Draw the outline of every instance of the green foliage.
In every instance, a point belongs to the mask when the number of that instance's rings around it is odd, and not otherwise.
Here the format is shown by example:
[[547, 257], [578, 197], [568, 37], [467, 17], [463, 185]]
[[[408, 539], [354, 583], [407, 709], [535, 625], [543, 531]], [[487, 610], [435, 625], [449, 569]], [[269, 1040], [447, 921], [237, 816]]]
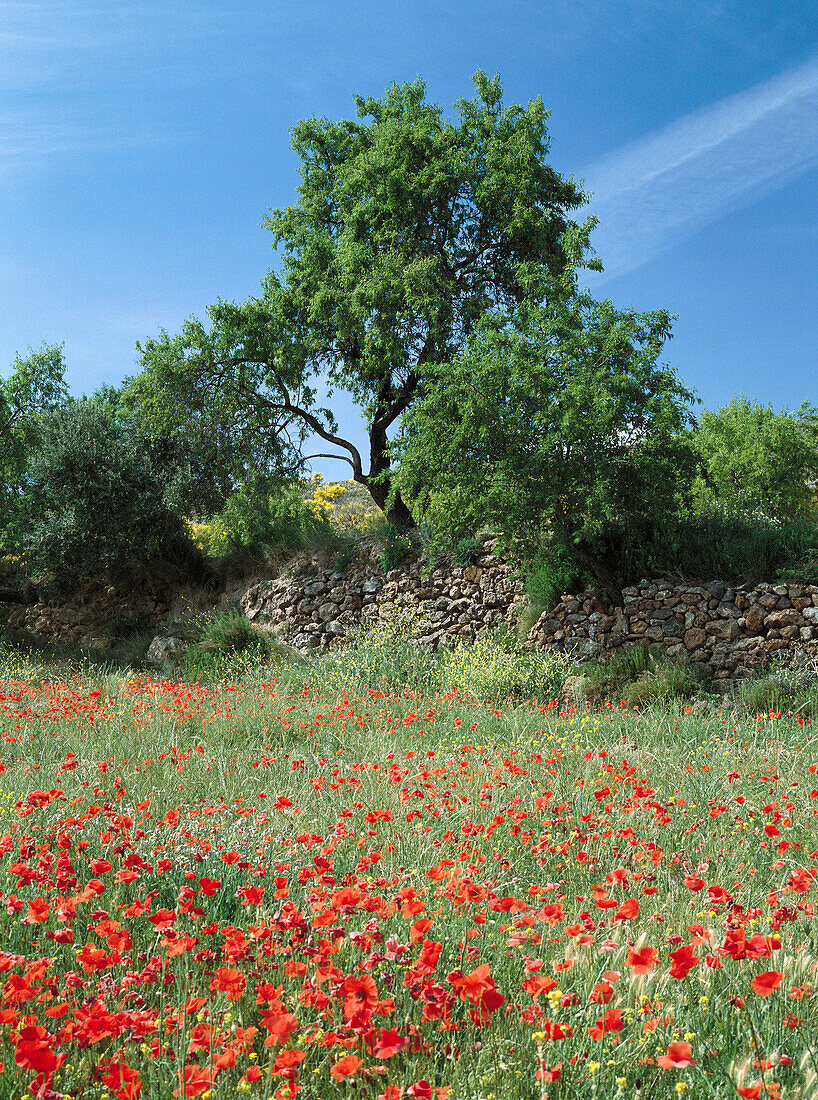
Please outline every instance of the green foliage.
[[684, 436], [692, 397], [671, 371], [656, 364], [671, 325], [667, 313], [637, 314], [551, 284], [553, 299], [545, 306], [522, 305], [513, 317], [486, 314], [477, 325], [466, 351], [444, 367], [430, 371], [421, 398], [408, 413], [395, 450], [401, 460], [397, 482], [415, 498], [417, 515], [454, 536], [484, 525], [534, 546], [549, 528], [557, 544], [604, 576], [604, 562], [592, 549], [606, 521], [652, 518], [656, 523], [676, 510], [693, 476], [693, 454]]
[[246, 616], [237, 611], [216, 614], [206, 625], [201, 639], [198, 644], [201, 651], [207, 653], [231, 654], [252, 651], [258, 654], [267, 652], [267, 646], [263, 635], [257, 630]]
[[[503, 106], [501, 81], [475, 74], [476, 98], [457, 103], [458, 119], [450, 122], [438, 105], [427, 102], [424, 81], [389, 86], [383, 99], [355, 97], [357, 120], [304, 119], [293, 129], [293, 146], [302, 166], [298, 202], [284, 210], [271, 210], [265, 221], [282, 251], [280, 272], [267, 275], [260, 296], [241, 305], [220, 301], [208, 310], [210, 325], [188, 320], [178, 337], [162, 333], [142, 347], [142, 374], [130, 385], [127, 400], [158, 429], [212, 442], [213, 452], [234, 471], [246, 467], [292, 476], [301, 464], [305, 438], [317, 435], [352, 467], [356, 482], [367, 486], [379, 507], [389, 498], [391, 458], [388, 431], [418, 397], [429, 369], [442, 369], [462, 347], [480, 317], [489, 309], [511, 309], [525, 295], [543, 298], [537, 275], [556, 277], [584, 262], [588, 230], [569, 219], [586, 199], [577, 185], [548, 165], [547, 114], [539, 97], [525, 106]], [[371, 465], [367, 473], [357, 446], [339, 436], [331, 410], [317, 406], [316, 378], [351, 392], [366, 419]], [[399, 494], [393, 494], [388, 519], [406, 526], [412, 518]]]
[[484, 547], [482, 541], [472, 535], [467, 535], [457, 541], [454, 552], [455, 561], [459, 564], [463, 566], [473, 565], [484, 552]]
[[750, 517], [762, 516], [781, 522], [818, 516], [815, 481], [818, 477], [818, 410], [804, 403], [797, 413], [775, 411], [741, 396], [716, 412], [704, 412], [692, 438], [701, 463], [701, 472], [694, 486], [695, 500], [700, 509], [706, 511], [720, 510]]
[[672, 573], [699, 581], [722, 579], [732, 584], [753, 583], [778, 578], [818, 584], [818, 523], [802, 520], [780, 524], [765, 518], [716, 513], [669, 516], [659, 524], [639, 521], [612, 523], [605, 526], [595, 541], [595, 552], [606, 560], [618, 583], [627, 584], [643, 578]]
[[750, 715], [793, 712], [805, 719], [815, 719], [818, 714], [818, 668], [814, 660], [810, 662], [793, 662], [777, 663], [758, 675], [735, 684], [733, 695], [735, 703], [741, 713]]
[[102, 631], [102, 636], [111, 640], [117, 640], [132, 637], [136, 635], [147, 635], [151, 628], [152, 618], [145, 610], [133, 612], [117, 611], [105, 624]]
[[412, 548], [412, 541], [405, 528], [399, 525], [386, 523], [377, 534], [382, 542], [382, 549], [378, 559], [381, 568], [385, 573], [396, 568], [405, 560]]
[[39, 441], [39, 420], [44, 414], [65, 404], [68, 398], [64, 377], [65, 366], [61, 346], [44, 345], [40, 350], [30, 352], [26, 358], [16, 357], [12, 365], [12, 373], [8, 379], [0, 379], [0, 550], [10, 553], [19, 549], [22, 533], [23, 484], [26, 471]]
[[313, 511], [304, 500], [297, 484], [275, 484], [265, 477], [249, 475], [227, 499], [222, 510], [207, 523], [208, 552], [223, 557], [277, 558], [301, 551], [335, 547], [343, 542], [325, 515]]
[[436, 657], [418, 646], [404, 624], [397, 620], [390, 622], [381, 622], [369, 628], [362, 626], [351, 630], [343, 646], [321, 656], [309, 666], [308, 679], [315, 688], [330, 695], [344, 691], [366, 695], [367, 689], [418, 690], [434, 690], [439, 678], [439, 667]]
[[625, 701], [629, 706], [664, 705], [675, 699], [688, 698], [701, 692], [708, 682], [699, 671], [684, 663], [671, 663], [662, 655], [658, 655], [645, 645], [633, 645], [616, 650], [607, 662], [601, 663], [585, 663], [580, 666], [578, 674], [569, 680], [569, 686], [576, 699], [597, 703], [605, 701]]
[[532, 616], [532, 624], [542, 613], [555, 607], [564, 593], [584, 587], [582, 571], [575, 558], [566, 547], [546, 541], [536, 554], [525, 581], [525, 591], [528, 597]]
[[297, 484], [276, 485], [264, 477], [250, 475], [226, 501], [221, 511], [210, 520], [208, 538], [209, 550], [216, 554], [244, 553], [257, 555], [286, 553], [311, 548], [321, 542], [329, 544], [333, 539], [333, 532], [328, 520], [312, 512], [302, 498]]
[[51, 575], [58, 586], [75, 585], [103, 574], [113, 579], [133, 577], [148, 568], [165, 567], [187, 577], [201, 571], [200, 558], [186, 535], [183, 519], [175, 506], [180, 471], [177, 465], [133, 424], [117, 424], [109, 410], [90, 400], [81, 400], [40, 418], [39, 447], [26, 475], [26, 517], [22, 543], [27, 569], [34, 575]]
[[349, 567], [352, 559], [351, 555], [349, 551], [343, 550], [336, 555], [334, 563], [334, 570], [339, 573], [345, 573]]
[[510, 636], [495, 634], [482, 636], [469, 644], [462, 644], [453, 650], [445, 652], [441, 658], [441, 686], [445, 689], [456, 689], [462, 694], [483, 701], [500, 701], [511, 697], [522, 698], [537, 697], [540, 701], [560, 698], [569, 668], [567, 660], [557, 653], [521, 650]]

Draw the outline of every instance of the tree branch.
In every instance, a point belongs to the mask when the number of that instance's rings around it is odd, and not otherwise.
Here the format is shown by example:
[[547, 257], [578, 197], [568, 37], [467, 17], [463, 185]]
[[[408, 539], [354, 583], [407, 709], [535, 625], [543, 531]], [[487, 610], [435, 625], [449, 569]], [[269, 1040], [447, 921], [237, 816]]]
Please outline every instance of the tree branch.
[[288, 389], [278, 377], [274, 375], [275, 380], [283, 394], [283, 402], [278, 404], [261, 395], [256, 394], [256, 399], [272, 411], [284, 411], [300, 418], [319, 436], [326, 441], [349, 452], [350, 458], [346, 459], [352, 467], [357, 479], [363, 476], [361, 455], [357, 448], [350, 442], [326, 430], [316, 416], [292, 402]]
[[324, 458], [347, 462], [351, 467], [355, 468], [352, 459], [345, 456], [326, 453], [320, 453], [306, 456], [301, 459], [302, 464], [315, 458]]

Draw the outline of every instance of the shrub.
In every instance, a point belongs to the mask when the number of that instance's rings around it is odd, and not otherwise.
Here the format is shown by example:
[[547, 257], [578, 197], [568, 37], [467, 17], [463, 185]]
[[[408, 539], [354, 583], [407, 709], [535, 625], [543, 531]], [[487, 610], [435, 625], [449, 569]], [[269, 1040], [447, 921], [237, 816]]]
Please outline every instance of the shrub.
[[161, 564], [186, 577], [201, 575], [202, 557], [188, 537], [182, 516], [175, 505], [185, 473], [180, 463], [161, 443], [150, 439], [136, 424], [118, 422], [110, 410], [93, 401], [85, 399], [42, 417], [39, 449], [27, 473], [26, 522], [22, 545], [27, 570], [34, 575], [51, 575], [58, 586], [74, 585], [103, 574], [114, 579], [131, 578]]
[[522, 651], [509, 636], [494, 634], [481, 636], [471, 643], [461, 644], [456, 648], [443, 654], [441, 660], [441, 674], [442, 686], [449, 689], [456, 688], [463, 694], [484, 701], [536, 696], [541, 699], [560, 698], [569, 666], [567, 660], [561, 655], [544, 651]]
[[785, 410], [780, 413], [740, 396], [716, 412], [705, 411], [691, 438], [701, 461], [701, 473], [694, 486], [695, 499], [706, 509], [719, 506], [754, 517], [756, 513], [780, 521], [812, 517], [816, 515], [814, 484], [818, 471], [818, 411], [806, 403], [794, 414]]
[[733, 696], [737, 706], [742, 712], [754, 715], [759, 714], [797, 712], [803, 719], [818, 717], [818, 661], [807, 662], [791, 661], [774, 665], [757, 676], [740, 682], [734, 686]]
[[205, 653], [218, 653], [223, 655], [241, 653], [252, 651], [259, 655], [264, 654], [267, 650], [264, 637], [253, 625], [249, 619], [238, 611], [232, 611], [215, 615], [206, 625], [202, 636], [198, 644], [200, 650]]
[[406, 559], [412, 548], [412, 539], [405, 527], [388, 523], [381, 528], [382, 550], [378, 560], [383, 571], [387, 572], [398, 567]]
[[674, 699], [688, 698], [706, 687], [706, 678], [690, 665], [682, 662], [671, 663], [664, 655], [655, 653], [648, 645], [637, 644], [616, 650], [608, 661], [600, 663], [583, 663], [577, 675], [571, 678], [572, 691], [576, 698], [596, 703], [607, 701], [624, 701], [633, 706], [643, 706], [655, 703], [666, 703]]
[[298, 484], [287, 483], [275, 485], [266, 478], [251, 474], [227, 500], [222, 510], [210, 520], [204, 533], [209, 553], [222, 557], [232, 555], [259, 557], [272, 556], [337, 545], [340, 540], [323, 512], [314, 510], [304, 501]]
[[799, 580], [805, 583], [818, 583], [818, 523], [807, 520], [779, 523], [764, 517], [751, 518], [733, 513], [714, 512], [707, 514], [682, 515], [670, 518], [657, 527], [646, 524], [608, 524], [600, 536], [594, 551], [608, 562], [611, 572], [619, 584], [630, 584], [642, 578], [671, 573], [702, 581], [720, 578], [732, 584], [751, 583], [775, 578]]
[[483, 553], [483, 544], [479, 539], [471, 535], [462, 538], [456, 543], [454, 555], [457, 563], [464, 566], [473, 565]]
[[525, 590], [533, 610], [537, 612], [537, 617], [544, 612], [552, 610], [563, 594], [583, 585], [582, 570], [564, 547], [554, 544], [543, 547], [536, 556], [525, 581]]
[[313, 681], [323, 690], [364, 693], [369, 688], [381, 687], [403, 691], [412, 690], [435, 689], [439, 682], [439, 659], [416, 645], [411, 635], [408, 622], [396, 618], [369, 627], [361, 626], [349, 632], [346, 645], [321, 656], [314, 666]]

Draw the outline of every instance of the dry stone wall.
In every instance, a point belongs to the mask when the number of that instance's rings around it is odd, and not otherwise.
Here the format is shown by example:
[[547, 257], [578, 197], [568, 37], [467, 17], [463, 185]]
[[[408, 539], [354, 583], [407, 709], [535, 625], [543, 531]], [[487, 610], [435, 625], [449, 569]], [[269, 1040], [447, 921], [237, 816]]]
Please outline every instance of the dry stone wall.
[[637, 585], [623, 589], [618, 604], [596, 591], [564, 596], [556, 608], [542, 616], [529, 633], [529, 644], [538, 647], [552, 647], [594, 658], [625, 644], [646, 643], [661, 646], [670, 658], [684, 659], [707, 666], [717, 681], [745, 677], [769, 662], [775, 655], [818, 657], [818, 586], [763, 583], [732, 588], [719, 580], [700, 585], [674, 584], [666, 580], [642, 581]]
[[512, 622], [524, 600], [522, 586], [513, 563], [495, 555], [496, 543], [488, 539], [483, 546], [484, 552], [473, 565], [440, 567], [430, 570], [424, 557], [415, 557], [384, 575], [374, 555], [352, 563], [344, 572], [323, 566], [314, 558], [302, 571], [252, 586], [241, 602], [245, 614], [261, 627], [274, 633], [280, 640], [301, 651], [330, 647], [345, 639], [354, 628], [388, 620], [401, 620], [418, 645], [433, 650], [477, 637], [505, 621]]
[[[287, 574], [251, 585], [229, 586], [218, 596], [211, 595], [209, 606], [240, 607], [253, 622], [303, 653], [343, 643], [357, 627], [398, 619], [418, 645], [431, 650], [472, 640], [504, 623], [514, 624], [526, 601], [515, 562], [498, 554], [496, 540], [486, 539], [479, 558], [471, 565], [448, 565], [431, 569], [425, 557], [414, 555], [398, 568], [383, 574], [374, 551], [355, 560], [343, 572], [330, 567], [318, 557], [293, 566]], [[563, 597], [555, 609], [541, 616], [529, 633], [527, 643], [531, 648], [552, 648], [588, 658], [602, 658], [623, 645], [646, 643], [660, 647], [672, 659], [684, 659], [708, 668], [717, 684], [750, 675], [776, 656], [818, 659], [818, 586], [789, 583], [731, 587], [719, 580], [698, 585], [644, 580], [614, 596], [595, 589]], [[70, 601], [0, 606], [0, 625], [30, 631], [50, 641], [100, 648], [112, 644], [105, 625], [112, 618], [140, 617], [155, 623], [181, 616], [180, 608], [192, 606], [193, 594], [152, 585], [135, 592], [102, 585], [87, 587]]]

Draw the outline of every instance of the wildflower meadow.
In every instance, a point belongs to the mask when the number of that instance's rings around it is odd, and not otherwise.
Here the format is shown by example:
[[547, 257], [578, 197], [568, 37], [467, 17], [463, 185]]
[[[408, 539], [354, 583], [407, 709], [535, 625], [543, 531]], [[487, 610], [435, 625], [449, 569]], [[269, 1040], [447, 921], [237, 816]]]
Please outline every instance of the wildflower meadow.
[[0, 956], [0, 1098], [250, 1097], [475, 1100], [575, 1097], [812, 1097], [818, 1092], [815, 1035], [818, 749], [808, 720], [786, 711], [740, 717], [728, 710], [634, 709], [617, 700], [575, 707], [547, 697], [483, 702], [458, 690], [415, 692], [380, 683], [354, 692], [325, 690], [318, 676], [187, 683], [124, 673], [44, 679], [7, 670], [0, 684], [0, 842], [4, 931]]

